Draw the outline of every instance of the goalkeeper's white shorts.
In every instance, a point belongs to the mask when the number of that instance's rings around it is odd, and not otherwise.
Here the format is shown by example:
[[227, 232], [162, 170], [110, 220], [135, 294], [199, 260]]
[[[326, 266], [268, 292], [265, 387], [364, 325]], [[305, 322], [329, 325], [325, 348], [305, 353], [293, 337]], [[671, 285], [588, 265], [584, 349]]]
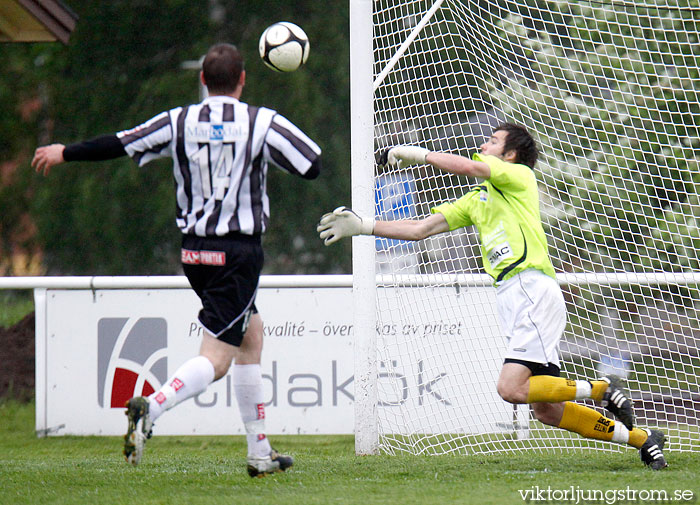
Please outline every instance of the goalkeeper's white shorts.
[[537, 270], [531, 269], [520, 273], [505, 282], [497, 288], [497, 306], [500, 325], [508, 340], [508, 347], [504, 358], [543, 364], [552, 364], [559, 367], [559, 343], [566, 325], [566, 311], [565, 302], [560, 288], [556, 280]]

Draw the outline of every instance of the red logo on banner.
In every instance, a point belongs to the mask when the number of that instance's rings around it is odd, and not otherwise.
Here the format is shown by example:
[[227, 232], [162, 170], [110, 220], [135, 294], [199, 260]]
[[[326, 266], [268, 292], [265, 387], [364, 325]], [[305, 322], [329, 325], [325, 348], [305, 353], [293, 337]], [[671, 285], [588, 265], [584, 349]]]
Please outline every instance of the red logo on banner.
[[159, 392], [154, 398], [158, 404], [162, 405], [166, 400], [166, 396], [161, 392]]
[[[121, 368], [116, 368], [114, 374], [114, 381], [112, 387], [110, 406], [116, 408], [122, 408], [127, 400], [134, 396], [136, 384], [139, 376], [137, 373]], [[154, 392], [153, 388], [148, 382], [144, 382], [141, 392], [141, 396], [148, 396]]]
[[[151, 318], [105, 317], [98, 320], [97, 333], [98, 348], [97, 357], [97, 403], [104, 408], [123, 408], [126, 401], [135, 396], [148, 396], [158, 389], [167, 379], [167, 354], [167, 324], [164, 318]], [[152, 359], [160, 354], [160, 358]]]
[[257, 437], [258, 442], [259, 442], [265, 439], [266, 438], [265, 434], [259, 434]]
[[170, 385], [176, 392], [180, 390], [184, 385], [184, 384], [180, 379], [176, 378], [174, 378]]
[[263, 419], [265, 419], [265, 414], [264, 403], [261, 403], [257, 404], [257, 418], [258, 420]]

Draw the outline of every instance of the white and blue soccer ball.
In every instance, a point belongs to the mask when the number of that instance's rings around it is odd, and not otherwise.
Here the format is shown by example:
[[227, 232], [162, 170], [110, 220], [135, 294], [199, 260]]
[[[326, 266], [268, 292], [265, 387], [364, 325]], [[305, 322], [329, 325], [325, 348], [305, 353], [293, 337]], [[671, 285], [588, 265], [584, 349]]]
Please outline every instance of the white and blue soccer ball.
[[262, 33], [259, 43], [259, 51], [261, 59], [270, 68], [279, 72], [290, 72], [296, 70], [307, 61], [310, 49], [309, 39], [303, 29], [291, 22], [279, 22], [270, 26]]

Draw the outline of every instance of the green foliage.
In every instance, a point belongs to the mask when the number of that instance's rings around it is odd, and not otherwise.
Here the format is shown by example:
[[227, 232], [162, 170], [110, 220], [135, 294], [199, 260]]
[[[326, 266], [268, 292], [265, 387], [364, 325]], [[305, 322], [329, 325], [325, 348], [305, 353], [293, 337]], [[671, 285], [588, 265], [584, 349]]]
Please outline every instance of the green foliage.
[[31, 203], [31, 193], [28, 188], [31, 177], [21, 162], [27, 159], [34, 146], [38, 128], [37, 111], [40, 106], [40, 97], [45, 89], [39, 85], [40, 80], [34, 71], [39, 60], [36, 48], [25, 45], [12, 45], [4, 44], [2, 48], [2, 70], [0, 70], [0, 205], [3, 210], [0, 216], [0, 254], [2, 258], [2, 272], [9, 270], [8, 260], [17, 247], [31, 247], [31, 234], [26, 233], [27, 223], [26, 215]]
[[558, 268], [569, 271], [623, 270], [628, 271], [697, 271], [698, 228], [695, 222], [700, 215], [696, 194], [700, 164], [700, 80], [695, 62], [698, 54], [697, 23], [687, 10], [648, 11], [631, 7], [605, 7], [567, 2], [546, 2], [553, 21], [567, 28], [567, 33], [528, 29], [520, 16], [511, 15], [500, 22], [501, 36], [524, 49], [534, 77], [509, 82], [505, 87], [492, 83], [494, 104], [513, 120], [526, 123], [536, 130], [543, 148], [542, 177], [550, 197], [545, 207], [546, 223]]
[[[19, 220], [15, 214], [31, 209], [48, 273], [68, 274], [162, 274], [179, 272], [179, 233], [174, 223], [174, 196], [170, 162], [160, 160], [140, 169], [128, 158], [98, 163], [75, 163], [56, 167], [47, 178], [31, 174], [28, 164], [35, 146], [52, 142], [70, 143], [130, 128], [169, 108], [198, 101], [198, 72], [181, 68], [182, 61], [199, 59], [213, 42], [226, 41], [239, 45], [247, 58], [247, 84], [242, 100], [277, 109], [316, 140], [323, 149], [324, 170], [319, 180], [308, 182], [272, 169], [269, 177], [272, 223], [266, 241], [266, 273], [317, 273], [349, 270], [349, 242], [335, 249], [341, 254], [328, 255], [314, 229], [321, 214], [349, 200], [349, 98], [347, 5], [339, 6], [329, 17], [328, 9], [314, 1], [299, 2], [280, 7], [277, 2], [212, 2], [205, 0], [130, 1], [98, 2], [71, 0], [68, 5], [80, 16], [69, 45], [41, 44], [6, 46], [8, 59], [0, 75], [0, 157], [21, 160], [22, 179], [0, 188], [0, 197], [7, 214], [0, 219], [0, 237], [6, 245]], [[282, 18], [292, 20], [307, 30], [312, 48], [308, 65], [291, 74], [275, 74], [262, 65], [257, 55], [257, 39], [267, 25]], [[22, 119], [19, 106], [33, 99], [42, 104], [39, 110]]]
[[34, 311], [34, 306], [33, 293], [26, 291], [20, 291], [4, 290], [0, 292], [0, 328], [5, 328], [10, 327], [17, 323], [30, 313]]

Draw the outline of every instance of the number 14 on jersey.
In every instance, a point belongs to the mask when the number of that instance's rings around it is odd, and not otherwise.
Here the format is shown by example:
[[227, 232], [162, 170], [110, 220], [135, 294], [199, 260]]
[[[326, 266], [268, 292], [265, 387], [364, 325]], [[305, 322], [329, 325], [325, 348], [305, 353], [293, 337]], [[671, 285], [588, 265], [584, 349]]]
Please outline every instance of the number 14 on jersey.
[[210, 167], [210, 146], [208, 143], [196, 152], [192, 159], [197, 164], [201, 179], [202, 194], [205, 199], [209, 199], [213, 195], [216, 200], [223, 200], [226, 192], [231, 182], [231, 175], [234, 159], [233, 148], [233, 144], [223, 144], [216, 162]]

